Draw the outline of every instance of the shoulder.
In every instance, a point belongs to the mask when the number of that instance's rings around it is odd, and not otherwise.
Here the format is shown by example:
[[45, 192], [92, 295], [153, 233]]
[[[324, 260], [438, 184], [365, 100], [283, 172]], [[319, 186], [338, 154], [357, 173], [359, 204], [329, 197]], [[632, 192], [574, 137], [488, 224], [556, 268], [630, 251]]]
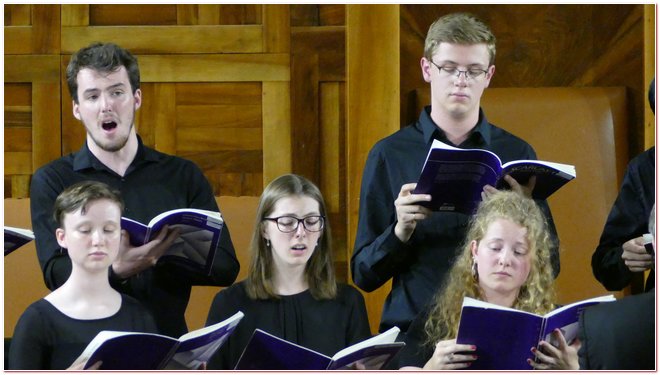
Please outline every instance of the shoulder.
[[401, 150], [412, 144], [423, 142], [423, 134], [415, 128], [414, 123], [407, 126], [387, 136], [376, 142], [372, 148], [372, 153], [383, 153], [385, 154], [389, 151], [393, 151]]
[[27, 325], [31, 327], [34, 325], [40, 326], [52, 317], [56, 311], [54, 307], [44, 299], [39, 299], [28, 306], [22, 314], [19, 319], [19, 325]]
[[364, 303], [364, 298], [362, 294], [353, 286], [341, 283], [337, 283], [337, 298], [345, 301]]
[[178, 156], [165, 153], [154, 149], [147, 146], [143, 146], [143, 149], [145, 157], [150, 160], [156, 160], [160, 165], [165, 164], [170, 167], [186, 171], [198, 172], [201, 173], [201, 169], [192, 161], [188, 159]]
[[76, 154], [70, 154], [46, 163], [48, 164], [43, 165], [37, 169], [34, 173], [32, 177], [32, 182], [44, 180], [52, 180], [56, 176], [69, 172], [73, 173], [73, 161]]
[[499, 155], [500, 153], [511, 156], [511, 158], [524, 159], [535, 158], [536, 154], [534, 149], [528, 142], [504, 129], [497, 126], [491, 123], [488, 123], [491, 135], [491, 149]]
[[629, 162], [628, 169], [637, 170], [650, 168], [654, 168], [655, 164], [655, 145], [636, 156]]
[[122, 293], [121, 292], [122, 304], [122, 309], [125, 309], [133, 311], [147, 311], [146, 307], [138, 300], [136, 298], [126, 294]]
[[230, 304], [234, 305], [241, 301], [249, 300], [245, 287], [245, 282], [244, 280], [225, 288], [218, 292], [214, 298], [213, 304]]
[[584, 314], [585, 318], [605, 319], [609, 321], [618, 317], [633, 315], [638, 317], [645, 312], [654, 312], [655, 300], [655, 294], [653, 289], [652, 291], [640, 294], [628, 296], [611, 302], [601, 303], [595, 306], [589, 307], [584, 310]]

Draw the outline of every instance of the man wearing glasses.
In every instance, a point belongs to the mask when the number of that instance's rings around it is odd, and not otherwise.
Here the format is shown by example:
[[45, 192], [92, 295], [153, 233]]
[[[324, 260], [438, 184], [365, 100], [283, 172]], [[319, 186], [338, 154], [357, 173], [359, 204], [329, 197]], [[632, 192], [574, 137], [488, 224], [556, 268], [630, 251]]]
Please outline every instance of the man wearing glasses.
[[[420, 62], [423, 77], [431, 86], [431, 105], [424, 108], [417, 121], [380, 141], [370, 151], [363, 173], [357, 234], [351, 264], [352, 277], [356, 285], [367, 292], [373, 291], [392, 278], [392, 290], [386, 299], [379, 329], [381, 332], [395, 326], [406, 332], [412, 318], [423, 309], [442, 282], [452, 263], [455, 252], [464, 239], [469, 216], [452, 212], [432, 212], [418, 203], [431, 200], [431, 196], [412, 193], [433, 139], [464, 149], [477, 148], [490, 150], [498, 155], [503, 162], [519, 159], [536, 159], [536, 154], [532, 147], [521, 139], [490, 123], [480, 107], [480, 97], [495, 73], [495, 37], [487, 26], [472, 15], [457, 12], [440, 18], [431, 25], [426, 38], [424, 55]], [[554, 241], [551, 262], [555, 277], [559, 272], [559, 258], [556, 231], [547, 203], [543, 200], [540, 204], [547, 216]], [[513, 190], [531, 196], [533, 180], [527, 186], [519, 184], [511, 176], [505, 176]], [[483, 193], [495, 192], [495, 188], [487, 185]]]

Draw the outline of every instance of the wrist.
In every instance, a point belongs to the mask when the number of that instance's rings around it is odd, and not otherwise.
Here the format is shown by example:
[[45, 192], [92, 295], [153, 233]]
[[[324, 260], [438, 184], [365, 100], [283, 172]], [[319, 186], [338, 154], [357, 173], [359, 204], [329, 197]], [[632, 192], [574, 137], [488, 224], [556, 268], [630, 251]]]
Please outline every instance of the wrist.
[[411, 237], [414, 230], [415, 229], [404, 228], [402, 227], [404, 226], [399, 223], [398, 221], [394, 228], [394, 233], [397, 238], [403, 243], [407, 243], [408, 241]]
[[109, 266], [109, 274], [110, 280], [115, 281], [122, 284], [126, 283], [128, 279], [127, 278], [125, 274], [121, 271], [121, 267], [119, 266], [115, 263], [114, 263]]

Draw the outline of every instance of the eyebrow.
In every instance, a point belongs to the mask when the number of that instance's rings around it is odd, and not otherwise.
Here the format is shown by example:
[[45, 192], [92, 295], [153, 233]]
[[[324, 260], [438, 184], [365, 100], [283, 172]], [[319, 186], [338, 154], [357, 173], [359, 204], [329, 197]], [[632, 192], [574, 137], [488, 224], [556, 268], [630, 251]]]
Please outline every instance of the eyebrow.
[[[321, 216], [321, 214], [317, 212], [309, 212], [301, 216], [304, 218], [310, 216]], [[288, 216], [297, 217], [299, 216], [294, 213], [285, 213], [281, 215], [278, 216]]]
[[[439, 65], [446, 64], [450, 64], [459, 66], [460, 64], [454, 61], [450, 60], [442, 60]], [[482, 68], [484, 67], [484, 64], [478, 63], [472, 63], [467, 65], [468, 68], [473, 67], [477, 67]], [[490, 65], [486, 64], [485, 65], [487, 67]]]
[[[121, 82], [112, 85], [106, 88], [105, 91], [109, 91], [113, 89], [125, 86], [125, 84]], [[86, 90], [82, 93], [84, 94], [101, 91], [100, 89], [96, 88], [91, 88]]]

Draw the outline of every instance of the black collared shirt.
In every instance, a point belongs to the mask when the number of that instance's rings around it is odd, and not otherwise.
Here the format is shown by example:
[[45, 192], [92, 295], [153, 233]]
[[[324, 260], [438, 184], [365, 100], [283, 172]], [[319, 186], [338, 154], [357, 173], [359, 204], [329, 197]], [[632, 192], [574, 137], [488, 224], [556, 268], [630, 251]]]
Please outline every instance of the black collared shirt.
[[[397, 325], [404, 332], [414, 317], [424, 308], [440, 285], [449, 269], [466, 233], [469, 215], [451, 212], [433, 212], [431, 217], [418, 223], [408, 243], [402, 243], [394, 233], [396, 214], [394, 203], [403, 184], [416, 182], [434, 138], [448, 144], [452, 144], [430, 118], [430, 106], [423, 110], [417, 122], [406, 127], [376, 143], [370, 152], [364, 170], [362, 180], [358, 226], [351, 264], [352, 277], [356, 285], [366, 291], [373, 291], [392, 278], [392, 289], [385, 302], [379, 330], [383, 331]], [[456, 147], [487, 149], [497, 154], [503, 162], [524, 159], [537, 159], [532, 147], [521, 139], [489, 123], [480, 109], [479, 121], [464, 142]], [[556, 229], [546, 201], [538, 201], [541, 208], [547, 216], [555, 244], [551, 253], [551, 262], [555, 277], [560, 272], [559, 256]]]
[[[36, 171], [32, 178], [30, 189], [32, 222], [39, 260], [47, 287], [52, 290], [63, 284], [71, 274], [71, 262], [65, 251], [60, 248], [55, 237], [56, 224], [52, 217], [53, 207], [56, 197], [67, 187], [80, 181], [91, 180], [103, 182], [120, 191], [125, 204], [124, 216], [145, 223], [164, 211], [180, 208], [194, 208], [219, 211], [210, 185], [199, 168], [192, 162], [179, 157], [165, 154], [146, 147], [138, 136], [138, 152], [123, 177], [107, 167], [92, 154], [85, 143], [79, 151], [50, 162]], [[190, 295], [192, 285], [205, 285], [224, 286], [231, 285], [238, 274], [239, 266], [227, 226], [225, 224], [210, 276], [163, 262], [122, 282], [113, 281], [113, 286], [123, 292], [135, 297], [151, 310], [161, 333], [177, 337], [187, 331], [184, 315]]]
[[[630, 284], [633, 274], [628, 268], [622, 258], [623, 244], [629, 240], [649, 232], [648, 221], [651, 210], [655, 202], [655, 147], [652, 147], [634, 158], [628, 165], [620, 191], [613, 205], [606, 222], [598, 245], [592, 257], [592, 266], [593, 274], [608, 291], [620, 290]], [[652, 269], [645, 285], [647, 291], [654, 287], [654, 272]]]

